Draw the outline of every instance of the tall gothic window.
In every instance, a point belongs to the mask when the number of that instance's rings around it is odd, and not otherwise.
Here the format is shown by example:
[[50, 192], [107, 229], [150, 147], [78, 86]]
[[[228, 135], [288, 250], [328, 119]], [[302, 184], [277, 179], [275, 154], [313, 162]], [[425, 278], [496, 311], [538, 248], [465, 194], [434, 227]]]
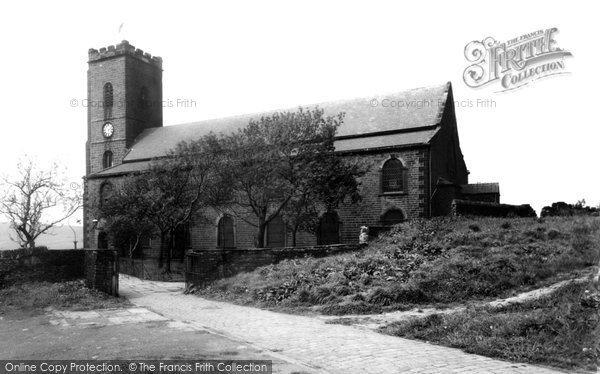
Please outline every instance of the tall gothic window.
[[103, 231], [98, 234], [97, 244], [97, 248], [100, 249], [108, 249], [108, 236], [106, 232]]
[[107, 151], [105, 151], [103, 157], [103, 168], [108, 168], [113, 166], [113, 153], [109, 150]]
[[266, 233], [266, 243], [267, 247], [285, 247], [286, 229], [285, 223], [279, 215], [272, 220], [268, 223]]
[[334, 212], [325, 212], [321, 217], [319, 221], [318, 242], [321, 245], [325, 245], [336, 244], [340, 243], [340, 237], [339, 233], [341, 224], [338, 214]]
[[113, 87], [111, 83], [107, 83], [104, 85], [103, 94], [104, 119], [108, 119], [112, 118], [112, 111], [114, 102], [113, 91]]
[[406, 170], [403, 166], [402, 162], [396, 158], [391, 158], [383, 164], [382, 177], [382, 192], [405, 192], [406, 176]]
[[185, 251], [191, 248], [191, 226], [189, 222], [178, 225], [174, 233], [173, 243], [172, 258], [177, 259], [183, 259], [185, 255]]
[[218, 221], [217, 236], [217, 248], [234, 248], [235, 244], [234, 221], [230, 216], [224, 216]]

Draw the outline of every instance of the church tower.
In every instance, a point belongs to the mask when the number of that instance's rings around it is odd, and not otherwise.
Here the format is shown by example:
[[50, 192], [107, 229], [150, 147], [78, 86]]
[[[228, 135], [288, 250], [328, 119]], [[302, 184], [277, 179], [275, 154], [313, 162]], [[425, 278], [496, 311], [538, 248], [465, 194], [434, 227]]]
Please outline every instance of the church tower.
[[137, 136], [145, 129], [162, 126], [162, 59], [134, 47], [125, 40], [116, 45], [88, 51], [89, 58], [87, 98], [88, 117], [87, 122], [85, 203], [84, 208], [84, 244], [87, 248], [93, 244], [90, 240], [93, 219], [90, 215], [90, 205], [94, 200], [90, 195], [96, 193], [86, 177], [121, 164]]
[[162, 59], [151, 55], [135, 48], [126, 41], [122, 41], [119, 45], [89, 50], [88, 89], [88, 134], [87, 147], [88, 153], [86, 169], [87, 176], [96, 173], [106, 168], [120, 164], [128, 149], [136, 138], [144, 129], [162, 126]]

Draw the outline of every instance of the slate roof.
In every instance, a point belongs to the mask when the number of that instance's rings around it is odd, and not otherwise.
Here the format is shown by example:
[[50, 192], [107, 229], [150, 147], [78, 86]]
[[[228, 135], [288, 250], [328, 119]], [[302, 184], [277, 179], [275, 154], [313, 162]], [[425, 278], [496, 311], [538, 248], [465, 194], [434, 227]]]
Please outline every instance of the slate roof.
[[[303, 107], [312, 109], [316, 106], [323, 109], [326, 115], [336, 115], [341, 112], [345, 112], [344, 122], [338, 130], [335, 146], [337, 151], [352, 151], [410, 145], [427, 144], [438, 131], [443, 111], [451, 84], [448, 82], [441, 85], [419, 88], [397, 93], [372, 96], [354, 99], [329, 102], [313, 105], [303, 105]], [[105, 176], [142, 170], [148, 165], [126, 165], [132, 162], [136, 163], [165, 155], [181, 141], [191, 141], [211, 132], [233, 132], [247, 125], [250, 119], [258, 119], [262, 116], [277, 112], [276, 111], [251, 114], [207, 120], [192, 123], [146, 129], [136, 139], [129, 152], [123, 160], [124, 164], [97, 173], [93, 176]], [[277, 111], [295, 111], [296, 108]]]
[[478, 183], [472, 184], [461, 185], [461, 192], [464, 194], [482, 194], [499, 193], [499, 183]]
[[395, 133], [371, 136], [357, 137], [336, 140], [334, 144], [336, 151], [341, 152], [345, 152], [361, 150], [367, 150], [399, 146], [418, 144], [427, 144], [440, 128], [433, 128], [429, 129], [405, 133]]
[[[450, 85], [449, 82], [442, 85], [420, 88], [393, 94], [373, 96], [356, 99], [317, 104], [328, 115], [335, 115], [341, 112], [346, 112], [344, 122], [338, 130], [337, 136], [359, 135], [393, 130], [412, 129], [439, 124]], [[180, 142], [184, 140], [194, 140], [210, 132], [231, 132], [246, 126], [251, 118], [257, 119], [272, 112], [252, 114], [208, 120], [193, 123], [147, 129], [139, 135], [123, 161], [129, 161], [147, 159], [164, 156]], [[426, 134], [418, 136], [409, 133], [395, 137], [399, 145], [404, 145], [410, 142], [419, 143], [426, 143], [432, 135], [429, 129]], [[356, 148], [353, 141], [339, 143], [345, 149]], [[377, 101], [377, 105], [373, 106], [374, 97]], [[311, 110], [316, 105], [307, 105]]]
[[137, 161], [135, 162], [129, 162], [117, 165], [103, 170], [92, 175], [97, 177], [106, 176], [112, 176], [137, 172], [147, 170], [151, 161]]

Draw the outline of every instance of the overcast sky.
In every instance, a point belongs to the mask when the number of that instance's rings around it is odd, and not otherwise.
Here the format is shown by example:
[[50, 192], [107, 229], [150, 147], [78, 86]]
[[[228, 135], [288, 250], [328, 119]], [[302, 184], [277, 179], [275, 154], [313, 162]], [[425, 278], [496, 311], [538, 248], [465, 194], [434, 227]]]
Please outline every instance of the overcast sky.
[[[473, 107], [456, 106], [461, 147], [470, 173], [470, 182], [500, 182], [503, 203], [531, 203], [536, 210], [555, 201], [575, 202], [583, 197], [591, 206], [600, 204], [598, 161], [600, 139], [598, 127], [598, 32], [594, 32], [597, 14], [591, 6], [568, 2], [537, 1], [469, 2], [409, 2], [239, 1], [184, 2], [114, 1], [96, 2], [3, 2], [0, 10], [2, 132], [0, 136], [0, 173], [9, 173], [18, 158], [27, 153], [43, 161], [56, 160], [66, 165], [71, 183], [80, 183], [85, 172], [86, 108], [71, 101], [86, 99], [87, 51], [128, 40], [132, 45], [163, 58], [163, 95], [165, 100], [194, 100], [196, 106], [164, 108], [165, 125], [308, 104], [452, 82], [456, 101], [473, 102]], [[555, 27], [560, 31], [555, 38], [558, 46], [574, 54], [564, 62], [570, 74], [541, 79], [519, 90], [496, 94], [498, 86], [480, 89], [469, 88], [463, 81], [463, 71], [468, 65], [464, 55], [465, 44], [491, 36], [502, 42], [537, 30]], [[477, 107], [477, 100], [493, 100], [495, 107]]]

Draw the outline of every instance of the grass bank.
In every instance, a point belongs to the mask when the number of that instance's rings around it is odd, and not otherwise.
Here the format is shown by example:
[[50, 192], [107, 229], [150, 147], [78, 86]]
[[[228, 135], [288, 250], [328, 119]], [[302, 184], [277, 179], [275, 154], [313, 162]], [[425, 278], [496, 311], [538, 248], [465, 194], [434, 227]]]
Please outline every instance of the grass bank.
[[425, 305], [441, 306], [500, 297], [541, 284], [557, 274], [585, 268], [597, 264], [600, 250], [600, 217], [556, 217], [547, 219], [451, 218], [411, 221], [399, 225], [391, 232], [374, 241], [365, 250], [316, 259], [312, 258], [288, 260], [229, 278], [216, 281], [193, 291], [202, 296], [241, 304], [292, 312], [313, 312], [338, 315], [376, 313]]
[[589, 282], [566, 285], [552, 294], [531, 302], [499, 308], [484, 307], [467, 309], [466, 311], [447, 315], [435, 314], [425, 318], [393, 323], [381, 329], [384, 333], [407, 338], [424, 340], [434, 343], [462, 349], [467, 352], [514, 361], [550, 365], [567, 369], [577, 369], [596, 370], [600, 353], [600, 316], [598, 308], [581, 306], [581, 297], [586, 290], [592, 290], [594, 286]]
[[129, 305], [129, 302], [123, 298], [116, 298], [95, 290], [92, 290], [84, 286], [83, 280], [58, 283], [38, 282], [20, 284], [0, 289], [0, 314], [11, 316], [26, 316], [43, 312], [44, 308], [80, 310], [85, 310], [109, 308], [115, 308]]

